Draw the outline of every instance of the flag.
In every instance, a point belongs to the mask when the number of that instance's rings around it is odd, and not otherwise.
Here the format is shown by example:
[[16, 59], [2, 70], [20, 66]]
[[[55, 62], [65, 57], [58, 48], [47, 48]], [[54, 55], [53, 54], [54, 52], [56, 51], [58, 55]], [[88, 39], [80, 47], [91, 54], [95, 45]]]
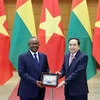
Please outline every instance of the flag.
[[92, 35], [90, 23], [88, 11], [86, 0], [73, 0], [72, 5], [72, 9], [70, 19], [68, 31], [66, 43], [66, 48], [67, 46], [66, 52], [68, 52], [68, 40], [73, 37], [78, 38], [80, 40], [81, 46], [80, 44], [80, 49], [87, 54], [89, 59], [88, 58], [87, 73], [87, 79], [89, 79], [93, 77], [96, 73], [96, 66], [95, 61], [92, 55], [92, 40], [93, 42], [92, 37]]
[[58, 1], [59, 0], [44, 0], [43, 3], [42, 12], [41, 16], [39, 29], [38, 33], [38, 37], [40, 42], [40, 46], [39, 51], [40, 51], [46, 54], [47, 56], [49, 65], [51, 72], [56, 72], [56, 71], [61, 69], [64, 57], [65, 45], [65, 39], [64, 37], [62, 25], [60, 11]]
[[32, 7], [31, 0], [17, 0], [16, 10], [15, 14], [14, 23], [12, 31], [11, 47], [10, 48], [10, 60], [15, 68], [18, 69], [18, 59], [19, 55], [28, 50], [28, 41], [32, 36], [36, 36], [36, 32], [34, 18]]
[[0, 0], [0, 85], [2, 85], [12, 77], [12, 66], [10, 61], [9, 60], [9, 56], [10, 42], [10, 38], [9, 37], [7, 24], [5, 11], [4, 7], [4, 3], [3, 0]]
[[93, 55], [96, 60], [99, 64], [100, 66], [100, 0], [99, 0], [97, 14], [96, 21], [94, 30], [93, 41]]

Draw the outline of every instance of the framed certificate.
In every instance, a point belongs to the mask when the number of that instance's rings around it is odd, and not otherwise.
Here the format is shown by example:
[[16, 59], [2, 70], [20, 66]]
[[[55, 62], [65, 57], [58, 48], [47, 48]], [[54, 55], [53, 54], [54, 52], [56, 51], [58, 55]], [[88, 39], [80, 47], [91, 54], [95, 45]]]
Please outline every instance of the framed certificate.
[[42, 73], [41, 77], [42, 85], [42, 86], [46, 86], [55, 87], [58, 85], [58, 75], [57, 74], [49, 73]]

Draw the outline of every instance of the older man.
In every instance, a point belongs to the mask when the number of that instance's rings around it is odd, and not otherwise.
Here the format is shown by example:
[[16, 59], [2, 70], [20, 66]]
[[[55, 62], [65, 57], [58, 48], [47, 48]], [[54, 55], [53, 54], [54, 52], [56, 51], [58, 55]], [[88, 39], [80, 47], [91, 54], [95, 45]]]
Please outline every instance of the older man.
[[44, 100], [45, 92], [45, 88], [43, 87], [42, 89], [41, 84], [40, 77], [42, 72], [46, 72], [49, 71], [48, 63], [47, 60], [47, 56], [45, 54], [38, 52], [39, 46], [39, 40], [35, 37], [34, 37], [30, 39], [28, 44], [29, 48], [29, 50], [28, 51], [24, 53], [19, 56], [18, 65], [18, 72], [21, 79], [20, 82], [18, 92], [18, 96], [20, 96], [20, 100]]
[[88, 96], [87, 97], [88, 91], [88, 87], [87, 82], [86, 71], [88, 60], [88, 56], [84, 53], [80, 51], [80, 42], [78, 38], [71, 38], [69, 41], [69, 49], [70, 53], [65, 55], [63, 66], [60, 72], [55, 72], [61, 76], [59, 77], [61, 77], [65, 76], [65, 80], [61, 82], [58, 86], [58, 88], [64, 86], [65, 84], [65, 100], [87, 100]]

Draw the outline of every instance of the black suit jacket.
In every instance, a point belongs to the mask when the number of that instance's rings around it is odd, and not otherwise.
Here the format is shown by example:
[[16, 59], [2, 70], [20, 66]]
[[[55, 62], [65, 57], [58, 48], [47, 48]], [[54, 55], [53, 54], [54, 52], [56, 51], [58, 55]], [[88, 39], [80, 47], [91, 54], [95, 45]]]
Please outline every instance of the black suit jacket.
[[63, 66], [61, 71], [62, 75], [62, 78], [65, 74], [65, 82], [68, 84], [66, 85], [65, 86], [65, 96], [67, 93], [67, 89], [69, 93], [69, 94], [73, 96], [83, 95], [88, 93], [88, 87], [87, 82], [86, 71], [88, 59], [88, 56], [79, 50], [75, 56], [70, 66], [69, 65], [69, 60], [70, 54], [65, 55]]
[[18, 95], [22, 97], [32, 98], [36, 98], [39, 92], [39, 87], [36, 86], [36, 81], [39, 80], [40, 80], [41, 76], [42, 71], [43, 72], [45, 72], [49, 71], [48, 63], [47, 60], [47, 56], [42, 53], [38, 52], [39, 54], [39, 67], [38, 69], [35, 63], [34, 59], [31, 53], [29, 52], [31, 51], [29, 51], [25, 53], [20, 55], [19, 57], [18, 64], [18, 71], [19, 75], [21, 78], [18, 91]]

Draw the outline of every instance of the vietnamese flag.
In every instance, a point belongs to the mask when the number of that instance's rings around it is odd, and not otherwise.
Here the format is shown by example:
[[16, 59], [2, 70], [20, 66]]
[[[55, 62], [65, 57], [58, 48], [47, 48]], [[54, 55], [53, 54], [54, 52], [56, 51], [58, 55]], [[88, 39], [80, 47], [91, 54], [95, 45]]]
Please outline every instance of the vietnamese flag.
[[100, 66], [100, 0], [99, 0], [97, 14], [96, 21], [94, 30], [93, 41], [93, 55], [96, 60], [99, 64]]
[[2, 85], [9, 80], [12, 76], [12, 66], [9, 60], [9, 52], [10, 44], [10, 40], [7, 29], [8, 28], [7, 25], [5, 12], [4, 8], [4, 4], [3, 0], [0, 0], [0, 85]]
[[56, 71], [61, 69], [64, 57], [65, 45], [65, 41], [62, 25], [60, 11], [59, 7], [58, 0], [44, 0], [43, 4], [41, 17], [39, 29], [38, 36], [40, 42], [40, 46], [39, 50], [47, 55], [48, 59], [48, 61], [51, 72], [56, 72]]

